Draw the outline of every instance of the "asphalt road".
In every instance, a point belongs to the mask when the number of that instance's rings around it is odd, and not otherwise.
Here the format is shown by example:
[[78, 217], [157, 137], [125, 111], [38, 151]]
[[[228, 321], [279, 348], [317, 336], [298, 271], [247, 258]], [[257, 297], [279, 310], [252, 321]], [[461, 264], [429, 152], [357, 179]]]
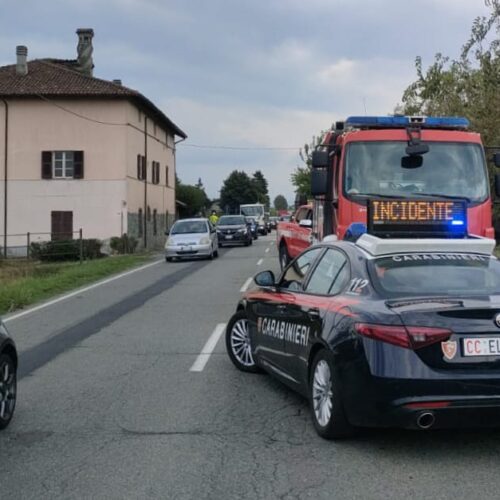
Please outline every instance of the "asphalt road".
[[11, 426], [0, 434], [0, 499], [57, 498], [148, 498], [196, 499], [409, 498], [499, 498], [500, 486], [499, 464], [500, 431], [453, 431], [415, 432], [391, 430], [367, 430], [348, 442], [326, 442], [317, 436], [312, 426], [306, 402], [269, 376], [244, 374], [235, 369], [226, 355], [222, 336], [201, 371], [190, 371], [208, 339], [226, 323], [235, 308], [242, 286], [259, 270], [278, 268], [273, 234], [246, 248], [222, 249], [220, 258], [212, 262], [161, 263], [7, 322], [21, 353], [18, 408]]

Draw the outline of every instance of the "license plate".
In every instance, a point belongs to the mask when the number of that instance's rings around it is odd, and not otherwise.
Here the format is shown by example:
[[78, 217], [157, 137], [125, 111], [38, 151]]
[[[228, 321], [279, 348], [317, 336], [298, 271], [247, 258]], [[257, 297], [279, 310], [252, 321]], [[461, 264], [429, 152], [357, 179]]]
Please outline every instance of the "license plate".
[[189, 246], [184, 246], [182, 247], [181, 248], [181, 252], [191, 252], [192, 250], [193, 249]]
[[225, 239], [229, 240], [233, 239], [233, 235], [227, 235], [226, 234]]
[[463, 339], [463, 350], [464, 356], [500, 356], [500, 337], [493, 337], [479, 338], [467, 338]]

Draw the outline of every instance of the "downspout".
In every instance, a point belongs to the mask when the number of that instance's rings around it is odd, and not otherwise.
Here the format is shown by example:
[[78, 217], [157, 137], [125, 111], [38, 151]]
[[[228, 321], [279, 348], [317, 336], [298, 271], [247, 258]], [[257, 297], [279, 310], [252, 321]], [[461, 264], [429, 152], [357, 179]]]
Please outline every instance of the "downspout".
[[7, 225], [8, 221], [7, 214], [8, 205], [7, 201], [8, 189], [8, 130], [9, 108], [7, 100], [3, 98], [0, 98], [3, 102], [5, 106], [5, 119], [4, 142], [5, 147], [4, 154], [4, 240], [3, 244], [4, 256], [6, 259], [7, 255]]
[[143, 213], [144, 221], [144, 226], [143, 239], [144, 249], [148, 248], [147, 247], [147, 176], [148, 178], [147, 171], [147, 159], [148, 155], [147, 144], [147, 116], [148, 115], [144, 114], [145, 119], [144, 134], [144, 194], [144, 215]]
[[176, 149], [177, 144], [182, 142], [186, 140], [188, 138], [186, 137], [178, 140], [179, 141], [174, 141], [174, 147], [173, 151], [174, 159], [174, 220], [175, 220], [177, 212], [176, 197], [176, 181], [177, 177], [176, 162]]

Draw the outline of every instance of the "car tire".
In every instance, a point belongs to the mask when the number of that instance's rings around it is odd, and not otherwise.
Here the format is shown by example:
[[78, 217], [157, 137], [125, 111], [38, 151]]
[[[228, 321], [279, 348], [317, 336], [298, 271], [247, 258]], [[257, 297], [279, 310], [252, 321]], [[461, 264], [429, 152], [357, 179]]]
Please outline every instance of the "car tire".
[[334, 368], [332, 355], [327, 349], [322, 349], [314, 357], [310, 372], [309, 387], [309, 400], [314, 427], [319, 435], [326, 439], [340, 439], [352, 436], [356, 429], [348, 422], [343, 405], [340, 384]]
[[248, 243], [250, 246], [253, 245], [253, 240], [254, 239], [250, 238]]
[[0, 357], [0, 430], [6, 428], [9, 424], [13, 416], [16, 404], [17, 390], [17, 377], [15, 364], [13, 359], [8, 354], [2, 354]]
[[172, 262], [173, 260], [173, 258], [171, 257], [167, 257], [165, 258], [166, 262]]
[[214, 257], [217, 258], [219, 257], [219, 254], [217, 248], [214, 252]]
[[256, 373], [261, 371], [255, 363], [252, 353], [248, 329], [248, 319], [245, 311], [241, 310], [233, 315], [228, 324], [226, 330], [226, 348], [230, 359], [237, 369], [246, 372]]
[[284, 270], [288, 265], [290, 261], [290, 259], [286, 245], [283, 241], [280, 245], [279, 250], [279, 258], [281, 269], [282, 270]]

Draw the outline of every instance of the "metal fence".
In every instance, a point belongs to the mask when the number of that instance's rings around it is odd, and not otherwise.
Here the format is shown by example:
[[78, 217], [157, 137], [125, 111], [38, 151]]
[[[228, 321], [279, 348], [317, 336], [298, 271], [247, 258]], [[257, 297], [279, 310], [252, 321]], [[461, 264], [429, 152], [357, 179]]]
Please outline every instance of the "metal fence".
[[86, 257], [92, 257], [95, 253], [100, 251], [100, 242], [97, 240], [84, 240], [82, 228], [78, 231], [60, 233], [32, 232], [17, 234], [0, 235], [0, 259], [29, 259], [50, 261], [73, 260], [80, 260], [81, 263]]

